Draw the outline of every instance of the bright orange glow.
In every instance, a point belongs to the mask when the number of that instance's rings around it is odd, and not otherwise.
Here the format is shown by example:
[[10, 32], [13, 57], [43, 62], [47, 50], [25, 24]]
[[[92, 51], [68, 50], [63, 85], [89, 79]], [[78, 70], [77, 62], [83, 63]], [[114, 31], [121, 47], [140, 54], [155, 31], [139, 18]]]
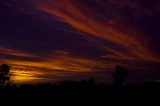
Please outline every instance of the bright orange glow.
[[[91, 0], [91, 1], [95, 7], [89, 6], [87, 0], [29, 0], [34, 4], [30, 7], [25, 7], [25, 2], [24, 5], [16, 5], [18, 2], [18, 0], [14, 2], [16, 3], [7, 4], [10, 8], [15, 7], [15, 9], [16, 14], [6, 14], [7, 16], [14, 15], [13, 17], [17, 19], [17, 17], [22, 15], [22, 21], [21, 19], [22, 24], [15, 21], [13, 24], [7, 23], [8, 25], [4, 27], [4, 32], [9, 29], [9, 35], [5, 38], [5, 34], [3, 35], [5, 39], [7, 38], [8, 42], [10, 42], [10, 38], [14, 37], [14, 38], [21, 36], [25, 38], [23, 40], [19, 39], [14, 41], [7, 45], [4, 39], [4, 47], [0, 47], [0, 64], [5, 63], [11, 65], [12, 69], [11, 72], [13, 75], [11, 79], [15, 83], [27, 83], [42, 82], [50, 80], [59, 77], [66, 76], [66, 73], [87, 73], [95, 71], [107, 71], [111, 69], [114, 69], [115, 65], [121, 65], [126, 66], [133, 69], [148, 69], [155, 68], [160, 61], [160, 57], [158, 54], [158, 50], [153, 51], [153, 49], [158, 49], [151, 47], [150, 39], [144, 34], [147, 34], [143, 30], [134, 28], [134, 25], [126, 25], [127, 21], [125, 16], [121, 16], [119, 12], [114, 11], [115, 8], [111, 7], [106, 9], [107, 8], [101, 8], [101, 4], [103, 7], [103, 2], [100, 0]], [[131, 0], [107, 0], [107, 3], [116, 4], [117, 2], [119, 6], [126, 7], [131, 5], [130, 9], [140, 9], [135, 2], [130, 4]], [[55, 23], [52, 32], [52, 22], [48, 23], [53, 19]], [[23, 23], [24, 23], [31, 22], [24, 27], [20, 28]], [[135, 14], [131, 18], [139, 17]], [[25, 43], [20, 46], [17, 44], [21, 43]], [[12, 33], [17, 35], [12, 37]], [[23, 11], [28, 9], [30, 9], [30, 11]], [[27, 48], [26, 52], [24, 51], [25, 47]], [[14, 24], [16, 28], [12, 28]], [[38, 27], [38, 25], [42, 25], [42, 27]], [[15, 33], [11, 31], [15, 29]], [[72, 43], [72, 39], [76, 44]], [[33, 45], [33, 49], [29, 47]], [[64, 45], [69, 42], [69, 45]], [[32, 11], [33, 9], [33, 13], [28, 13]], [[125, 20], [124, 23], [120, 21]], [[149, 67], [146, 66], [151, 63]], [[16, 13], [17, 9], [22, 11], [17, 11]], [[61, 23], [63, 27], [61, 29]], [[49, 20], [46, 21], [47, 17]], [[68, 37], [67, 40], [64, 38]], [[13, 19], [11, 22], [15, 20]], [[20, 34], [24, 34], [23, 36]], [[26, 36], [27, 40], [24, 36]], [[32, 36], [34, 36], [32, 40]], [[16, 49], [12, 49], [16, 47]]]
[[21, 83], [29, 83], [27, 82], [31, 83], [38, 82], [43, 82], [44, 78], [40, 78], [36, 75], [40, 75], [43, 74], [43, 73], [26, 70], [14, 69], [11, 70], [12, 75], [11, 80], [13, 83], [18, 83], [16, 84]]
[[[14, 81], [12, 82], [20, 83], [33, 82], [31, 83], [37, 82], [41, 82], [49, 80], [50, 79], [44, 78], [44, 80], [42, 76], [47, 76], [51, 74], [52, 74], [52, 77], [60, 76], [64, 76], [66, 75], [62, 73], [64, 72], [68, 72], [77, 73], [90, 72], [95, 70], [96, 71], [102, 70], [113, 67], [114, 66], [101, 60], [92, 59], [80, 57], [77, 57], [70, 54], [69, 52], [65, 51], [55, 51], [53, 52], [52, 52], [46, 60], [47, 61], [28, 61], [24, 60], [6, 59], [2, 59], [3, 63], [6, 63], [11, 65], [12, 69], [11, 73], [13, 74], [12, 80]], [[54, 74], [52, 73], [53, 71], [54, 73]], [[57, 70], [57, 74], [56, 72]], [[62, 74], [59, 74], [60, 73]]]

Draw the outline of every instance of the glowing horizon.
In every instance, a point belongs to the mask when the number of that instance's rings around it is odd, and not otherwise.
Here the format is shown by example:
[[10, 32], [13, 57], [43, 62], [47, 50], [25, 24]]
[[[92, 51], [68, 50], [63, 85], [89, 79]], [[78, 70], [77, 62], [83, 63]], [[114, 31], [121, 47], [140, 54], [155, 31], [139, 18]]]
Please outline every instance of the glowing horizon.
[[[0, 20], [1, 24], [0, 37], [1, 35], [0, 44], [0, 64], [6, 63], [13, 67], [14, 78], [15, 82], [26, 82], [35, 83], [43, 81], [50, 82], [65, 78], [67, 76], [72, 79], [76, 78], [80, 79], [82, 74], [87, 74], [85, 78], [93, 75], [90, 73], [97, 73], [96, 79], [101, 79], [99, 73], [104, 71], [108, 74], [114, 69], [116, 65], [122, 65], [131, 70], [138, 70], [138, 72], [144, 72], [144, 77], [146, 73], [160, 73], [157, 71], [153, 71], [159, 69], [160, 59], [160, 53], [158, 45], [160, 40], [158, 27], [159, 19], [157, 14], [160, 14], [159, 4], [154, 2], [149, 3], [147, 4], [153, 8], [145, 7], [146, 4], [137, 0], [133, 1], [123, 0], [86, 0], [40, 0], [21, 0], [21, 2], [16, 0], [12, 1], [2, 1], [0, 2], [2, 17]], [[78, 72], [78, 76], [75, 78], [74, 74]], [[19, 70], [23, 70], [24, 74]]]

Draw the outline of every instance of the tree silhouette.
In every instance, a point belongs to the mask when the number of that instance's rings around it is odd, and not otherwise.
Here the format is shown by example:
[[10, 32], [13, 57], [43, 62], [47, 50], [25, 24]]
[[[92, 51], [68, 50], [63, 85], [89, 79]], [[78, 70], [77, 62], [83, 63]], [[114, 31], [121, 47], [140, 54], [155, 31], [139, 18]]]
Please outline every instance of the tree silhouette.
[[123, 84], [125, 81], [129, 73], [129, 71], [125, 68], [121, 66], [116, 66], [116, 71], [112, 73], [112, 76], [114, 80], [114, 84], [117, 86], [119, 86], [123, 85]]
[[11, 67], [10, 66], [6, 64], [2, 64], [1, 66], [0, 64], [0, 85], [2, 85], [8, 82], [9, 82], [10, 78], [10, 69]]

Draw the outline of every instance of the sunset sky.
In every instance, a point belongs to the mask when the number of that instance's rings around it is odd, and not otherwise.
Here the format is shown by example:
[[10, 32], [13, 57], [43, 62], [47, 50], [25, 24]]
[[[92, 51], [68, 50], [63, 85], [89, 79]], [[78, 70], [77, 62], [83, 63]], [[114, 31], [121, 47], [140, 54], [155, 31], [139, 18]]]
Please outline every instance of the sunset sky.
[[97, 82], [109, 83], [112, 81], [111, 77], [111, 73], [115, 68], [116, 65], [121, 65], [125, 67], [130, 71], [129, 82], [139, 82], [145, 80], [160, 80], [160, 0], [1, 0], [0, 3], [0, 64], [6, 63], [12, 66], [12, 81], [16, 83], [42, 83], [46, 82], [55, 83], [65, 80], [77, 80], [95, 78]]

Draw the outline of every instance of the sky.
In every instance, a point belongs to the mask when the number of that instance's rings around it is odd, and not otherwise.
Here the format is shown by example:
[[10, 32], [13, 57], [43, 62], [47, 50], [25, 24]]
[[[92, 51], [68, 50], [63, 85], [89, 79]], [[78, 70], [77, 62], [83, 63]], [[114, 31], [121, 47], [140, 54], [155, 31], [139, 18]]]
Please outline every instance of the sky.
[[129, 82], [138, 82], [146, 80], [160, 80], [160, 46], [160, 0], [1, 0], [0, 3], [0, 64], [5, 63], [11, 65], [12, 81], [15, 83], [42, 83], [46, 82], [55, 83], [65, 80], [77, 80], [93, 78], [98, 82], [108, 83], [112, 82], [111, 74], [117, 64], [125, 67], [130, 71]]

